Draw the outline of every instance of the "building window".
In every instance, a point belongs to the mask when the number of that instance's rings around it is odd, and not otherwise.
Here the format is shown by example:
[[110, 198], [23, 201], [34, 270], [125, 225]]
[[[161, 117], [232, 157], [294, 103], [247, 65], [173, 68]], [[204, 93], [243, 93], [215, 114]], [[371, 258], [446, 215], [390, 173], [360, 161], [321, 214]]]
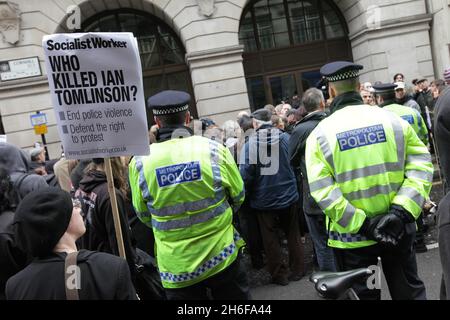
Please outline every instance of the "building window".
[[291, 103], [298, 106], [299, 100], [307, 89], [318, 86], [321, 79], [320, 68], [329, 61], [338, 60], [353, 60], [346, 22], [333, 0], [250, 0], [241, 17], [239, 36], [240, 43], [244, 46], [243, 61], [250, 107], [254, 110], [261, 108], [268, 104], [276, 105], [282, 102]]
[[240, 29], [239, 37], [240, 43], [244, 45], [244, 50], [248, 52], [256, 51], [257, 50], [256, 41], [254, 34], [253, 22], [251, 14], [251, 12], [248, 12], [243, 18], [241, 22]]
[[246, 52], [250, 52], [280, 48], [317, 41], [345, 37], [346, 34], [343, 22], [334, 8], [327, 1], [313, 0], [306, 1], [292, 0], [261, 0], [253, 1], [246, 9], [240, 27], [239, 35], [240, 43], [243, 45]]
[[340, 20], [337, 14], [333, 9], [327, 2], [323, 2], [322, 6], [324, 19], [324, 23], [326, 32], [326, 37], [329, 39], [344, 37], [345, 33]]
[[156, 67], [179, 64], [184, 65], [184, 49], [181, 44], [177, 40], [170, 29], [154, 18], [138, 13], [124, 13], [122, 9], [120, 12], [115, 12], [109, 13], [105, 16], [99, 19], [95, 19], [92, 23], [87, 22], [85, 27], [83, 28], [85, 32], [132, 32], [137, 39], [141, 58], [142, 67], [143, 71]]
[[[182, 90], [190, 93], [192, 97], [191, 101], [190, 110], [194, 117], [197, 115], [191, 80], [188, 68], [184, 60], [185, 50], [175, 33], [163, 22], [157, 18], [146, 13], [131, 9], [122, 9], [114, 11], [107, 11], [88, 19], [83, 23], [82, 32], [132, 32], [137, 39], [143, 73], [144, 92], [146, 98], [163, 90]], [[153, 121], [149, 115], [149, 124]]]

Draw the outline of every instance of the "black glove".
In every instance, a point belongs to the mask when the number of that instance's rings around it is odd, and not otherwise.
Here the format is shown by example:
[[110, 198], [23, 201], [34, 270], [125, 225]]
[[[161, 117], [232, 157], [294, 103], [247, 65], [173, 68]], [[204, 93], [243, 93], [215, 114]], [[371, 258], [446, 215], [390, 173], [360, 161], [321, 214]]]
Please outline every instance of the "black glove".
[[368, 239], [373, 240], [379, 242], [382, 238], [377, 229], [379, 222], [383, 216], [384, 215], [379, 215], [374, 217], [365, 219], [359, 231], [360, 234], [366, 236]]
[[403, 236], [405, 232], [405, 224], [411, 222], [412, 217], [407, 213], [405, 212], [403, 208], [397, 206], [393, 206], [388, 213], [382, 217], [377, 226], [375, 232], [381, 236], [380, 243], [388, 245], [397, 246], [399, 242]]
[[403, 208], [400, 206], [394, 205], [392, 206], [391, 207], [389, 213], [392, 213], [399, 217], [405, 224], [416, 222], [412, 215]]

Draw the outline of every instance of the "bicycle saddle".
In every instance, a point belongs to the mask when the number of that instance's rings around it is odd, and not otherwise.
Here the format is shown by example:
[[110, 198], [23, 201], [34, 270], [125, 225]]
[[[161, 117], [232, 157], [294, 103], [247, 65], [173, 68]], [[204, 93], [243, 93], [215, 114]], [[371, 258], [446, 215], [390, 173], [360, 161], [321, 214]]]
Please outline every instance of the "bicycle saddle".
[[311, 275], [310, 280], [311, 282], [315, 283], [315, 287], [316, 289], [322, 297], [332, 299], [337, 299], [343, 295], [356, 281], [362, 278], [367, 277], [372, 274], [371, 270], [367, 268], [358, 269], [342, 272], [318, 272]]

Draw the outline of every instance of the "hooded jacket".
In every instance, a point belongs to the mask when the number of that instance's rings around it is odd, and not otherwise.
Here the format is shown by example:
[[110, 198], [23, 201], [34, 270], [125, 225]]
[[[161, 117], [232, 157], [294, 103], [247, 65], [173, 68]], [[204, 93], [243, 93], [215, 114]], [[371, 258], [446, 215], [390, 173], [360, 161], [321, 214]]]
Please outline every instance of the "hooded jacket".
[[[86, 233], [79, 241], [81, 248], [93, 251], [105, 252], [119, 256], [119, 251], [118, 247], [110, 198], [107, 185], [107, 179], [105, 173], [100, 171], [89, 171], [80, 182], [80, 186], [75, 195], [82, 202], [82, 214], [84, 218], [86, 226]], [[127, 260], [132, 276], [134, 276], [136, 256], [135, 249], [132, 244], [129, 225], [127, 215], [125, 198], [120, 191], [116, 188], [116, 196], [126, 256]]]
[[259, 210], [275, 210], [284, 209], [296, 202], [299, 198], [296, 180], [294, 172], [290, 164], [288, 153], [289, 134], [285, 133], [280, 130], [269, 125], [263, 125], [257, 130], [255, 135], [250, 137], [244, 146], [240, 156], [240, 171], [245, 185], [246, 195], [249, 199], [250, 207]]
[[85, 168], [89, 165], [92, 160], [93, 159], [81, 159], [75, 167], [71, 172], [70, 175], [70, 179], [73, 187], [75, 191], [79, 189], [80, 182], [83, 178], [84, 176], [84, 172]]
[[11, 144], [0, 142], [0, 161], [7, 169], [15, 189], [20, 199], [32, 191], [48, 187], [48, 185], [44, 177], [30, 172], [31, 168], [30, 163], [29, 156], [26, 152]]

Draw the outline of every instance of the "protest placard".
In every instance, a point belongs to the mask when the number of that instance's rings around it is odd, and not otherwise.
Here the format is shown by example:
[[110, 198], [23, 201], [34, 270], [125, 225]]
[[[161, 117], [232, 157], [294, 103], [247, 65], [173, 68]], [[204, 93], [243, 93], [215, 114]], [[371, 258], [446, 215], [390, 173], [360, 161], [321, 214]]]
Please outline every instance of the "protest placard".
[[143, 89], [141, 64], [136, 40], [131, 33], [74, 33], [72, 34], [56, 34], [44, 36], [43, 41], [47, 74], [59, 133], [65, 152], [66, 159], [98, 158], [131, 155], [149, 155], [148, 130]]
[[56, 34], [44, 36], [43, 43], [48, 80], [59, 133], [67, 159], [105, 158], [105, 167], [119, 252], [121, 257], [126, 258], [117, 203], [110, 157], [133, 155], [148, 155], [150, 151], [142, 79], [142, 72], [137, 42], [131, 33], [74, 33], [72, 34]]

